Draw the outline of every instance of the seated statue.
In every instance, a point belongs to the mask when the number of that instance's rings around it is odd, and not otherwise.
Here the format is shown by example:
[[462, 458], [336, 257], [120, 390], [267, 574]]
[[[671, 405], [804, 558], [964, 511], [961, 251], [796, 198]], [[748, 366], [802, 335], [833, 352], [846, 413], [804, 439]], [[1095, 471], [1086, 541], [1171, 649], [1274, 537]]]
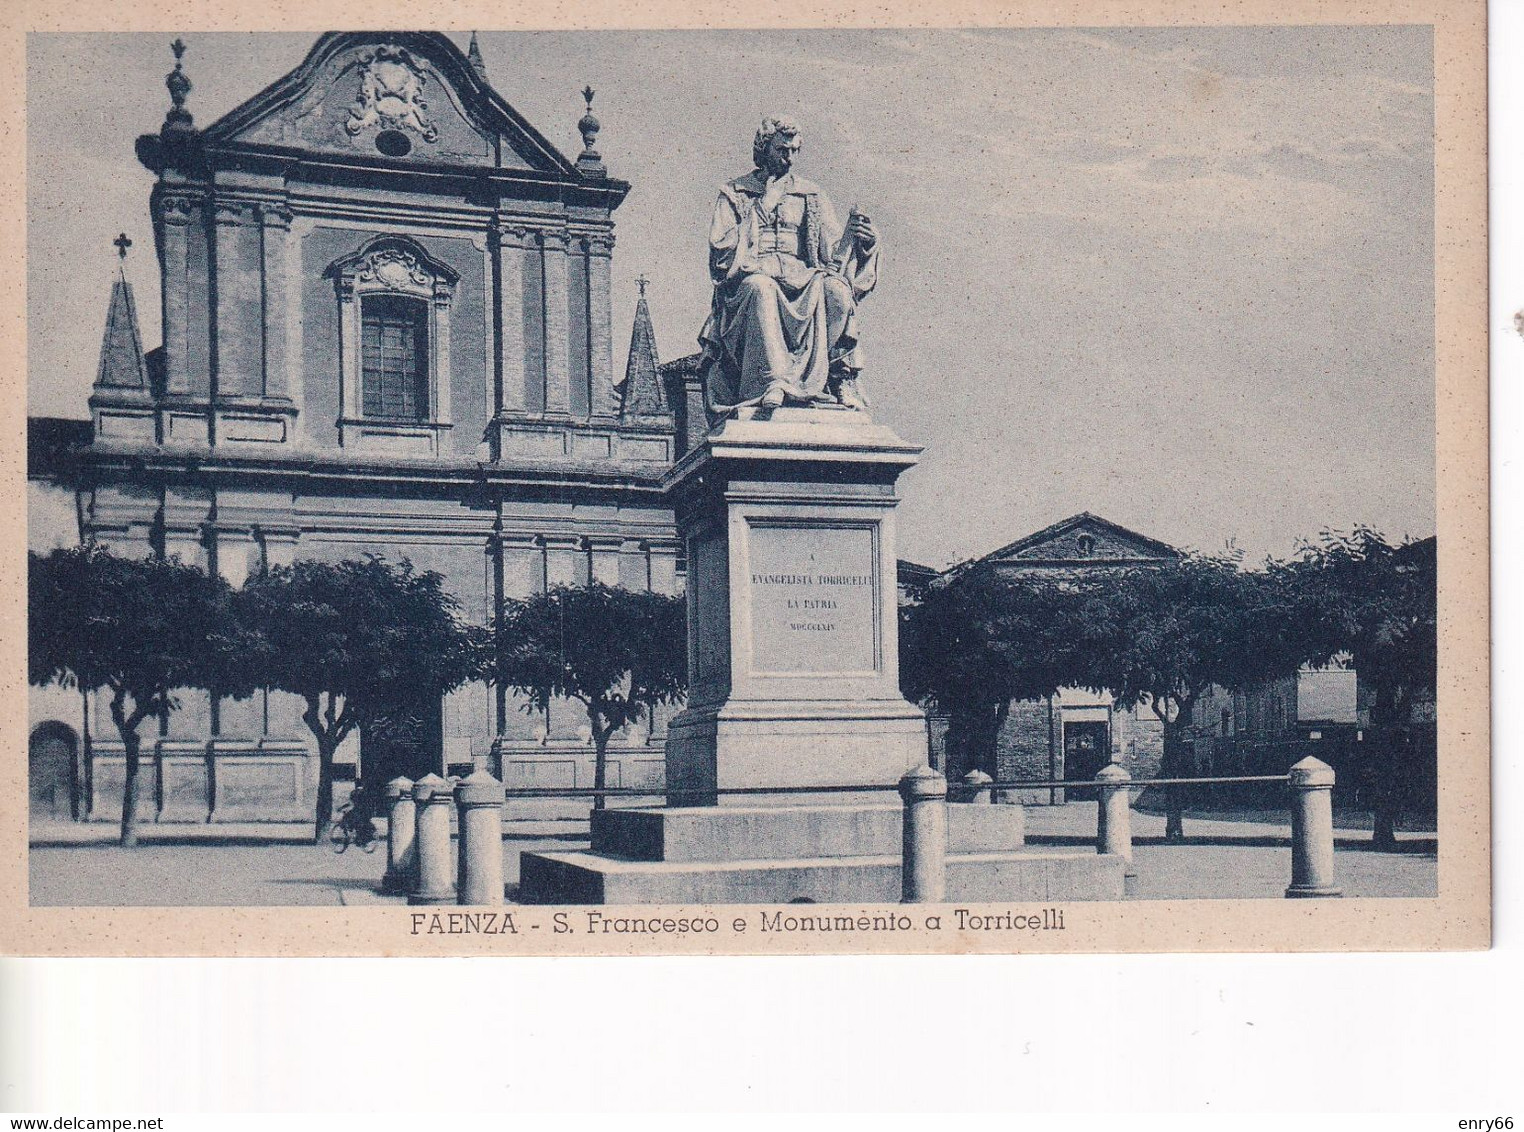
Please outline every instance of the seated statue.
[[711, 415], [722, 416], [745, 404], [772, 410], [785, 404], [839, 404], [856, 410], [867, 407], [859, 382], [863, 359], [856, 328], [856, 305], [875, 287], [878, 261], [877, 236], [869, 217], [853, 208], [843, 229], [829, 201], [816, 185], [791, 171], [801, 141], [797, 126], [786, 118], [766, 118], [754, 139], [753, 158], [756, 168], [721, 187], [710, 230], [710, 269], [714, 284], [712, 310], [699, 338], [707, 404]]

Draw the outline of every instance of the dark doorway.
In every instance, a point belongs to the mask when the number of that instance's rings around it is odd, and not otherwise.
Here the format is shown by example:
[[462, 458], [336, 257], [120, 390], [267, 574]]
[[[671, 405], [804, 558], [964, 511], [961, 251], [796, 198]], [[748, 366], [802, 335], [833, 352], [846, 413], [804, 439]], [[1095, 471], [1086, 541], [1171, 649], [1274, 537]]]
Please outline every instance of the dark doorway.
[[78, 743], [74, 731], [62, 723], [51, 721], [39, 725], [32, 733], [29, 744], [29, 814], [31, 820], [71, 820], [77, 818], [78, 795], [76, 774]]
[[426, 774], [442, 774], [442, 697], [431, 696], [426, 699], [397, 705], [394, 710], [361, 730], [361, 781], [371, 799], [379, 800], [385, 783], [401, 775], [415, 781]]
[[[1110, 760], [1109, 724], [1103, 720], [1082, 722], [1065, 722], [1063, 726], [1064, 748], [1064, 780], [1077, 782], [1092, 782], [1097, 774]], [[1093, 788], [1086, 789], [1066, 787], [1066, 801], [1093, 800], [1096, 796]]]

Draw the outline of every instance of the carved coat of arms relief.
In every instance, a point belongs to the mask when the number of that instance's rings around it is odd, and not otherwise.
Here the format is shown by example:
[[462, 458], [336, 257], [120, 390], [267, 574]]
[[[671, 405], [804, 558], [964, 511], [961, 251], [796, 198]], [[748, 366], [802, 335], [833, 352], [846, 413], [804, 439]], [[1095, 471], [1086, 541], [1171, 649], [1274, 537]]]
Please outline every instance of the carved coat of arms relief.
[[373, 124], [385, 129], [411, 129], [429, 143], [438, 138], [438, 128], [424, 115], [429, 106], [422, 96], [427, 78], [408, 50], [399, 47], [383, 45], [360, 56], [361, 73], [359, 94], [345, 124], [346, 132], [353, 137]]

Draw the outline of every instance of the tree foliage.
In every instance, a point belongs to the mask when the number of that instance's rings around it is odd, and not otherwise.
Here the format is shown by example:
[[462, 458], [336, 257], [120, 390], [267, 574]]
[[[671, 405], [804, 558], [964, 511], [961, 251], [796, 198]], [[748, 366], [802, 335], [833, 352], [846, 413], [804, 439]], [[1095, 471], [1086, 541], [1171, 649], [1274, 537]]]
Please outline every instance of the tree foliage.
[[[686, 690], [685, 606], [680, 598], [594, 583], [584, 586], [558, 586], [528, 598], [505, 601], [499, 615], [492, 675], [496, 682], [528, 697], [527, 709], [545, 711], [556, 697], [576, 700], [586, 708], [595, 747], [595, 789], [606, 787], [606, 747], [613, 733], [644, 718], [653, 705], [676, 702]], [[602, 794], [595, 796], [594, 807], [603, 807]]]
[[1294, 559], [1271, 567], [1278, 584], [1297, 611], [1297, 621], [1306, 632], [1306, 660], [1316, 665], [1345, 654], [1368, 692], [1369, 724], [1366, 749], [1378, 752], [1372, 780], [1376, 792], [1374, 840], [1380, 845], [1394, 845], [1397, 815], [1413, 789], [1419, 769], [1415, 764], [1413, 712], [1420, 697], [1433, 695], [1437, 676], [1437, 544], [1434, 538], [1394, 545], [1370, 528], [1358, 528], [1351, 533], [1324, 532], [1317, 542], [1305, 544]]
[[350, 734], [385, 717], [397, 704], [442, 696], [479, 672], [485, 632], [462, 621], [457, 600], [445, 589], [443, 577], [434, 571], [417, 572], [407, 559], [394, 563], [372, 555], [336, 563], [303, 561], [253, 577], [237, 596], [236, 607], [254, 645], [244, 657], [243, 676], [257, 685], [296, 694], [305, 700], [304, 720], [317, 740], [320, 758], [314, 834], [319, 836], [333, 813], [333, 754]]
[[961, 749], [962, 761], [993, 775], [996, 743], [1012, 701], [1044, 698], [1066, 685], [1082, 683], [1086, 645], [1095, 628], [1087, 621], [1088, 603], [1084, 587], [1031, 576], [1001, 576], [990, 571], [969, 572], [928, 590], [921, 602], [901, 610], [900, 675], [902, 694], [949, 717], [949, 745]]
[[235, 697], [247, 696], [255, 687], [238, 668], [237, 659], [248, 646], [229, 610], [229, 589], [224, 581], [174, 559], [119, 557], [100, 547], [77, 547], [29, 555], [28, 630], [29, 682], [40, 685], [54, 683], [107, 693], [111, 718], [123, 742], [126, 762], [120, 844], [137, 844], [141, 726], [146, 719], [164, 717], [179, 706], [177, 689], [200, 688]]
[[1391, 693], [1393, 709], [1402, 707], [1416, 691], [1433, 689], [1437, 673], [1437, 558], [1434, 538], [1392, 545], [1370, 528], [1358, 528], [1350, 534], [1325, 531], [1317, 542], [1305, 544], [1291, 561], [1277, 564], [1271, 570], [1298, 612], [1299, 623], [1305, 627], [1308, 663], [1320, 664], [1346, 653], [1364, 680]]
[[[996, 741], [1012, 701], [1041, 699], [1066, 686], [1109, 692], [1119, 706], [1149, 705], [1164, 725], [1166, 777], [1181, 774], [1184, 738], [1193, 705], [1213, 684], [1231, 687], [1294, 669], [1308, 648], [1292, 616], [1293, 609], [1265, 572], [1244, 572], [1232, 558], [1188, 556], [1145, 566], [1074, 571], [1049, 576], [970, 571], [930, 590], [921, 604], [905, 611], [902, 624], [902, 688], [908, 697], [935, 707], [950, 716], [949, 746], [963, 744], [969, 764], [992, 773]], [[1179, 827], [1178, 807], [1172, 807], [1172, 828]]]
[[1195, 701], [1214, 684], [1231, 688], [1295, 670], [1308, 650], [1293, 616], [1294, 610], [1264, 571], [1243, 571], [1233, 559], [1189, 555], [1173, 563], [1108, 572], [1092, 590], [1094, 608], [1104, 609], [1106, 642], [1092, 652], [1087, 683], [1104, 688], [1124, 707], [1148, 704], [1168, 726], [1187, 721]]

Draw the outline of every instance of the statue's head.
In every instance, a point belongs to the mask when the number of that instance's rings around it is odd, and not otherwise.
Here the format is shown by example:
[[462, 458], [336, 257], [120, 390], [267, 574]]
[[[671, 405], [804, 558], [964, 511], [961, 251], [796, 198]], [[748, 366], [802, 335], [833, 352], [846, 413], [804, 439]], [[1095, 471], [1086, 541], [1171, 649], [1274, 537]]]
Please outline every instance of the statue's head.
[[753, 161], [756, 166], [773, 176], [780, 176], [788, 172], [801, 144], [799, 127], [792, 119], [781, 117], [769, 117], [764, 119], [755, 137], [753, 145]]

